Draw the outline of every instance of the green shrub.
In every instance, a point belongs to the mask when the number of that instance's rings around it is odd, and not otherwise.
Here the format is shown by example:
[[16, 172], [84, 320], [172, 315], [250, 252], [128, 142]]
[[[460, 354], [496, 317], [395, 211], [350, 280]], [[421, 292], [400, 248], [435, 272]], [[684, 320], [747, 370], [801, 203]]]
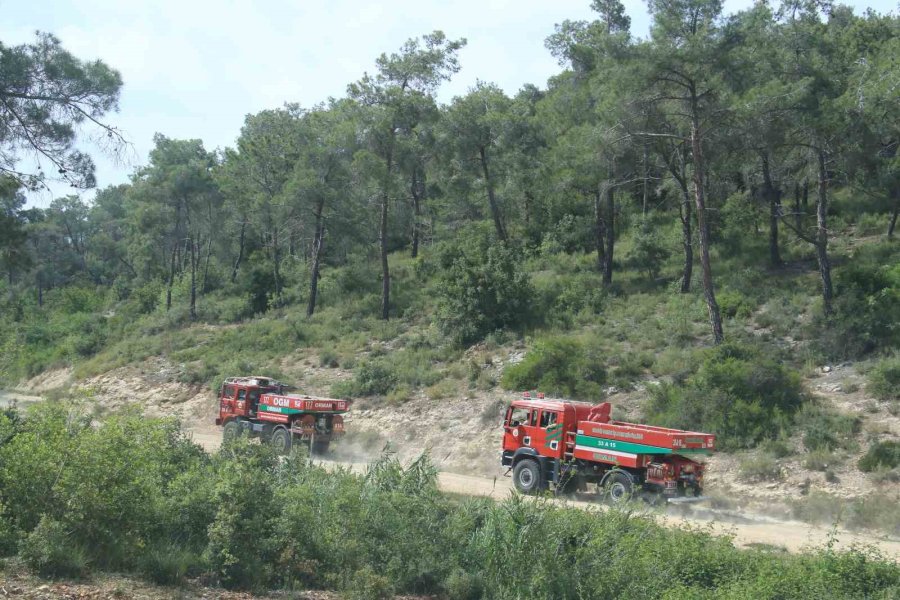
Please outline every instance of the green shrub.
[[450, 245], [443, 248], [439, 258], [442, 269], [436, 289], [437, 299], [437, 320], [440, 330], [459, 344], [466, 344], [483, 338], [494, 330], [521, 327], [531, 322], [531, 308], [534, 302], [535, 293], [528, 275], [522, 268], [521, 251], [510, 244], [504, 244], [480, 237], [466, 245]]
[[860, 356], [874, 351], [900, 348], [900, 262], [892, 249], [877, 246], [863, 251], [845, 266], [835, 272], [835, 285], [834, 316], [818, 322], [818, 337], [823, 352], [828, 356], [840, 358]]
[[84, 577], [88, 571], [88, 560], [85, 550], [74, 542], [70, 533], [63, 524], [48, 517], [42, 517], [37, 526], [24, 540], [20, 551], [20, 555], [28, 567], [38, 574], [44, 577], [56, 577], [79, 578]]
[[332, 393], [341, 397], [350, 397], [384, 395], [393, 390], [398, 383], [398, 378], [394, 371], [384, 360], [378, 359], [363, 361], [356, 369], [352, 380], [339, 382], [332, 387]]
[[799, 375], [785, 367], [772, 353], [760, 348], [727, 343], [713, 349], [700, 352], [701, 361], [695, 372], [687, 376], [683, 383], [665, 384], [651, 388], [646, 417], [648, 423], [692, 430], [701, 430], [716, 434], [719, 447], [725, 449], [752, 447], [764, 439], [773, 439], [789, 429], [793, 416], [801, 406], [804, 397]]
[[606, 381], [606, 372], [598, 356], [576, 340], [567, 338], [555, 337], [538, 340], [520, 363], [511, 365], [505, 368], [501, 380], [502, 387], [508, 390], [538, 390], [552, 395], [582, 399], [599, 399], [602, 395], [601, 385]]
[[319, 357], [320, 361], [320, 366], [330, 368], [336, 368], [340, 365], [339, 358], [338, 354], [332, 350], [326, 349], [321, 352]]
[[716, 298], [722, 314], [727, 317], [734, 317], [747, 318], [752, 315], [753, 305], [749, 299], [740, 292], [732, 290], [724, 290], [716, 294]]
[[465, 572], [461, 569], [457, 569], [452, 572], [444, 583], [443, 587], [447, 597], [454, 600], [479, 600], [484, 597], [484, 586], [478, 573]]
[[265, 585], [271, 578], [271, 548], [268, 543], [273, 530], [272, 515], [276, 514], [273, 489], [277, 459], [267, 446], [249, 444], [242, 438], [224, 448], [218, 471], [218, 482], [213, 500], [218, 509], [208, 531], [208, 541], [204, 554], [204, 559], [224, 587], [231, 588], [251, 588]]
[[739, 477], [744, 480], [753, 482], [758, 481], [777, 481], [783, 479], [783, 473], [781, 467], [773, 457], [764, 454], [760, 454], [745, 459], [740, 462], [739, 471]]
[[839, 456], [829, 450], [820, 448], [811, 451], [804, 456], [802, 462], [804, 468], [816, 471], [828, 472], [830, 468], [839, 461]]
[[855, 447], [855, 437], [859, 432], [861, 424], [859, 417], [852, 415], [838, 413], [813, 403], [809, 403], [797, 414], [796, 422], [803, 435], [804, 446], [810, 451], [819, 450], [831, 451], [841, 449], [851, 449]]
[[176, 543], [169, 542], [144, 549], [138, 560], [137, 567], [139, 573], [147, 579], [155, 583], [165, 585], [181, 584], [190, 573], [198, 571], [200, 566], [200, 559], [196, 554]]
[[877, 363], [868, 373], [868, 381], [866, 387], [866, 391], [873, 396], [884, 401], [900, 400], [900, 354], [892, 357], [884, 359]]
[[391, 600], [394, 596], [394, 589], [390, 580], [383, 575], [376, 573], [371, 567], [367, 566], [355, 573], [346, 591], [345, 597], [349, 600]]
[[765, 440], [760, 446], [763, 452], [777, 459], [787, 457], [794, 453], [793, 449], [786, 441], [779, 439], [772, 440]]
[[671, 253], [659, 233], [659, 226], [652, 219], [642, 218], [635, 225], [634, 229], [633, 244], [626, 256], [626, 260], [630, 267], [646, 274], [649, 279], [654, 279], [658, 276], [663, 264]]
[[862, 456], [858, 462], [859, 469], [864, 472], [871, 472], [881, 469], [893, 469], [900, 465], [900, 442], [894, 441], [881, 441], [875, 443], [870, 446], [865, 455]]
[[15, 555], [19, 542], [21, 536], [21, 532], [17, 530], [12, 521], [7, 515], [7, 511], [4, 507], [0, 502], [0, 558]]

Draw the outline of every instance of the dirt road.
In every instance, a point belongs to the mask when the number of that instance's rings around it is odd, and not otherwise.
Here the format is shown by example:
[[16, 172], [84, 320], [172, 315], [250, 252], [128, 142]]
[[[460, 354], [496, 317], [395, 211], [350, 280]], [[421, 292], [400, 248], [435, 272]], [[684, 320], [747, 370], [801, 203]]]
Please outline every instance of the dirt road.
[[[676, 506], [670, 505], [666, 514], [647, 511], [661, 523], [671, 527], [709, 527], [713, 533], [733, 536], [735, 543], [741, 546], [769, 545], [783, 548], [791, 552], [797, 552], [810, 547], [822, 547], [828, 543], [830, 536], [834, 538], [834, 547], [846, 549], [854, 545], [875, 545], [889, 558], [900, 561], [900, 540], [877, 537], [870, 533], [855, 533], [840, 529], [832, 530], [801, 522], [776, 520], [753, 514], [738, 514], [707, 508], [701, 505], [689, 506]], [[513, 491], [511, 479], [502, 475], [499, 469], [496, 477], [484, 477], [441, 471], [438, 475], [438, 483], [441, 490], [450, 493], [493, 498], [499, 501], [509, 496]], [[190, 431], [194, 441], [209, 451], [214, 451], [220, 446], [221, 432], [212, 426]], [[558, 500], [563, 504], [587, 510], [603, 510], [603, 505], [587, 500]], [[326, 464], [340, 465], [362, 472], [367, 465], [362, 462], [322, 461]]]

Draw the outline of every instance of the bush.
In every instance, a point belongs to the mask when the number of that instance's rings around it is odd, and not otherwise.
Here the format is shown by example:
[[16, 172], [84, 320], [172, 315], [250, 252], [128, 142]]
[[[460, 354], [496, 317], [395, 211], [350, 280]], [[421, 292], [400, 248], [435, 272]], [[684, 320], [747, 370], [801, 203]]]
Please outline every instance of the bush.
[[646, 274], [649, 279], [654, 279], [658, 276], [663, 264], [671, 253], [665, 244], [659, 233], [659, 225], [649, 218], [644, 218], [636, 223], [632, 247], [626, 257], [627, 263], [633, 268]]
[[820, 450], [831, 451], [841, 449], [852, 449], [855, 445], [855, 437], [859, 432], [861, 423], [858, 417], [851, 415], [838, 413], [811, 403], [804, 406], [796, 418], [796, 422], [803, 435], [804, 446], [811, 451]]
[[720, 449], [750, 448], [765, 439], [774, 439], [790, 427], [793, 416], [801, 406], [804, 397], [799, 375], [789, 370], [769, 352], [759, 348], [726, 343], [716, 348], [700, 352], [701, 361], [695, 371], [679, 384], [664, 384], [651, 388], [646, 418], [648, 423], [715, 433]]
[[521, 251], [511, 245], [481, 238], [467, 245], [446, 246], [441, 252], [439, 260], [442, 268], [436, 291], [437, 297], [437, 320], [440, 330], [459, 344], [467, 344], [478, 340], [498, 329], [522, 327], [531, 321], [531, 308], [535, 294], [528, 275], [522, 269]]
[[147, 579], [155, 583], [163, 585], [172, 585], [182, 583], [191, 572], [197, 571], [200, 565], [200, 559], [196, 554], [176, 543], [164, 543], [145, 549], [139, 558], [137, 567], [139, 572]]
[[366, 566], [355, 574], [347, 590], [346, 597], [349, 600], [391, 600], [394, 596], [394, 590], [390, 580], [386, 577], [376, 573], [371, 567]]
[[363, 361], [356, 369], [353, 380], [339, 382], [332, 386], [332, 394], [342, 397], [367, 396], [384, 395], [393, 390], [398, 383], [398, 379], [393, 369], [380, 359]]
[[3, 505], [0, 502], [0, 558], [15, 555], [21, 534], [15, 527], [12, 522], [7, 516]]
[[447, 597], [454, 600], [479, 600], [484, 597], [484, 587], [478, 573], [471, 573], [458, 569], [453, 571], [444, 583], [443, 587]]
[[502, 387], [509, 390], [537, 390], [554, 395], [579, 399], [599, 399], [602, 395], [601, 385], [606, 381], [606, 372], [598, 357], [581, 343], [573, 339], [557, 337], [537, 341], [521, 362], [505, 368], [501, 380]]
[[84, 577], [88, 570], [88, 561], [85, 550], [75, 543], [63, 524], [46, 516], [41, 518], [37, 526], [24, 540], [21, 549], [20, 554], [26, 565], [38, 574], [44, 577], [56, 577], [79, 578]]
[[860, 252], [853, 261], [836, 272], [835, 285], [834, 315], [829, 319], [819, 321], [819, 338], [823, 353], [831, 357], [841, 358], [861, 356], [874, 351], [900, 348], [900, 262], [890, 248], [876, 247]]
[[884, 359], [876, 364], [868, 373], [868, 382], [866, 386], [866, 391], [873, 396], [884, 401], [900, 400], [900, 355]]
[[864, 472], [872, 472], [881, 469], [893, 469], [900, 465], [900, 442], [892, 441], [881, 441], [871, 445], [866, 453], [858, 462], [859, 469]]
[[744, 480], [753, 482], [760, 481], [777, 481], [783, 479], [783, 473], [781, 467], [773, 457], [764, 454], [747, 458], [741, 461], [739, 469], [739, 477]]

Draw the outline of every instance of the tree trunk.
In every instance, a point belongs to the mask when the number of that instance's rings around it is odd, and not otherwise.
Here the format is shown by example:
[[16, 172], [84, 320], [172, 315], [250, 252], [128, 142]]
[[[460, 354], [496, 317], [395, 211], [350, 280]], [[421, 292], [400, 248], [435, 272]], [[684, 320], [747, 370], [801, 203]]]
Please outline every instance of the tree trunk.
[[317, 300], [317, 285], [319, 277], [320, 267], [320, 261], [322, 253], [324, 238], [324, 228], [322, 220], [322, 216], [324, 207], [324, 198], [320, 198], [316, 205], [315, 218], [315, 230], [312, 251], [312, 263], [310, 279], [309, 297], [307, 309], [307, 317], [311, 317], [314, 313]]
[[900, 186], [895, 186], [893, 191], [894, 203], [894, 207], [887, 234], [888, 239], [893, 239], [896, 224], [898, 219], [898, 215], [900, 215]]
[[210, 260], [211, 252], [212, 236], [212, 232], [210, 231], [210, 236], [208, 240], [207, 247], [203, 277], [203, 282], [201, 288], [201, 295], [207, 294], [208, 289], [207, 285], [208, 279], [208, 275]]
[[771, 266], [777, 268], [782, 266], [783, 262], [780, 255], [779, 248], [779, 239], [778, 224], [780, 216], [780, 190], [776, 189], [772, 181], [771, 176], [769, 158], [768, 152], [761, 152], [762, 171], [764, 182], [764, 194], [767, 200], [769, 207], [769, 248], [770, 262]]
[[234, 283], [243, 257], [245, 242], [245, 233], [247, 221], [246, 219], [242, 219], [241, 227], [239, 237], [239, 251], [233, 265], [231, 276], [231, 282]]
[[643, 146], [642, 165], [643, 174], [642, 191], [642, 216], [646, 216], [648, 208], [649, 190], [649, 169], [648, 162], [649, 164], [648, 148], [645, 142]]
[[196, 311], [196, 273], [199, 260], [199, 249], [193, 238], [190, 241], [190, 258], [191, 272], [190, 295], [190, 305], [189, 312], [190, 320], [195, 321], [197, 316]]
[[604, 251], [605, 247], [604, 238], [604, 232], [605, 226], [603, 217], [602, 204], [603, 195], [602, 186], [600, 186], [595, 195], [594, 209], [595, 213], [595, 228], [596, 246], [598, 266], [598, 271], [602, 273], [604, 270]]
[[794, 187], [794, 215], [795, 229], [798, 231], [802, 231], [801, 192], [799, 182], [795, 182]]
[[380, 210], [379, 242], [382, 273], [382, 296], [381, 319], [388, 320], [390, 311], [390, 279], [388, 255], [388, 219], [390, 179], [393, 168], [393, 149], [391, 145], [386, 158], [386, 173], [385, 180], [382, 185], [382, 194]]
[[823, 308], [826, 315], [832, 315], [832, 308], [833, 290], [830, 269], [830, 263], [827, 252], [828, 237], [827, 222], [827, 200], [828, 174], [826, 168], [826, 159], [824, 151], [819, 150], [817, 154], [818, 168], [818, 189], [816, 211], [817, 218], [816, 239], [815, 247], [823, 288]]
[[425, 185], [424, 179], [425, 175], [423, 170], [421, 182], [418, 177], [418, 169], [414, 168], [412, 174], [412, 179], [410, 189], [413, 202], [413, 218], [412, 239], [411, 258], [417, 258], [418, 254], [420, 235], [421, 201], [424, 195]]
[[605, 189], [605, 193], [606, 215], [604, 220], [606, 232], [606, 248], [604, 258], [604, 264], [602, 281], [605, 286], [610, 286], [612, 282], [613, 261], [615, 233], [614, 198], [614, 186], [609, 181]]
[[[681, 287], [681, 293], [687, 293], [690, 291], [692, 275], [693, 259], [692, 236], [692, 226], [691, 222], [692, 216], [690, 196], [686, 185], [682, 185], [682, 201], [680, 209], [680, 217], [682, 225], [682, 241], [684, 252], [684, 263]], [[684, 183], [682, 179], [680, 183]]]
[[174, 278], [176, 270], [176, 261], [177, 255], [180, 245], [177, 240], [176, 240], [173, 246], [170, 263], [170, 271], [166, 295], [166, 309], [167, 313], [171, 309], [172, 299], [172, 289], [174, 282]]
[[507, 235], [502, 221], [499, 207], [497, 203], [493, 187], [493, 182], [490, 176], [486, 154], [484, 147], [480, 147], [479, 150], [482, 169], [488, 196], [489, 204], [498, 237], [503, 242], [507, 242]]
[[276, 307], [281, 306], [281, 298], [282, 284], [280, 274], [280, 253], [277, 227], [272, 230], [271, 237], [272, 242], [273, 276], [274, 276], [275, 296], [274, 302]]
[[692, 87], [691, 92], [691, 143], [693, 159], [693, 183], [698, 222], [701, 255], [702, 279], [709, 316], [715, 343], [720, 345], [724, 340], [724, 335], [720, 311], [715, 296], [709, 253], [709, 230], [706, 216], [705, 199], [705, 179], [704, 164], [702, 159], [701, 138], [696, 92]]

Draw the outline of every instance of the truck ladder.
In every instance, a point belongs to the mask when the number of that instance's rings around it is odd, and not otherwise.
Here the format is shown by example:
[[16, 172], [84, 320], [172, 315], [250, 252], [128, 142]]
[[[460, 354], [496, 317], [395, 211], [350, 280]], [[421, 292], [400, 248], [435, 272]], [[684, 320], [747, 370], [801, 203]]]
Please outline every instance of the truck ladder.
[[576, 442], [576, 432], [572, 431], [568, 431], [565, 435], [565, 441], [564, 460], [569, 460], [573, 459]]

